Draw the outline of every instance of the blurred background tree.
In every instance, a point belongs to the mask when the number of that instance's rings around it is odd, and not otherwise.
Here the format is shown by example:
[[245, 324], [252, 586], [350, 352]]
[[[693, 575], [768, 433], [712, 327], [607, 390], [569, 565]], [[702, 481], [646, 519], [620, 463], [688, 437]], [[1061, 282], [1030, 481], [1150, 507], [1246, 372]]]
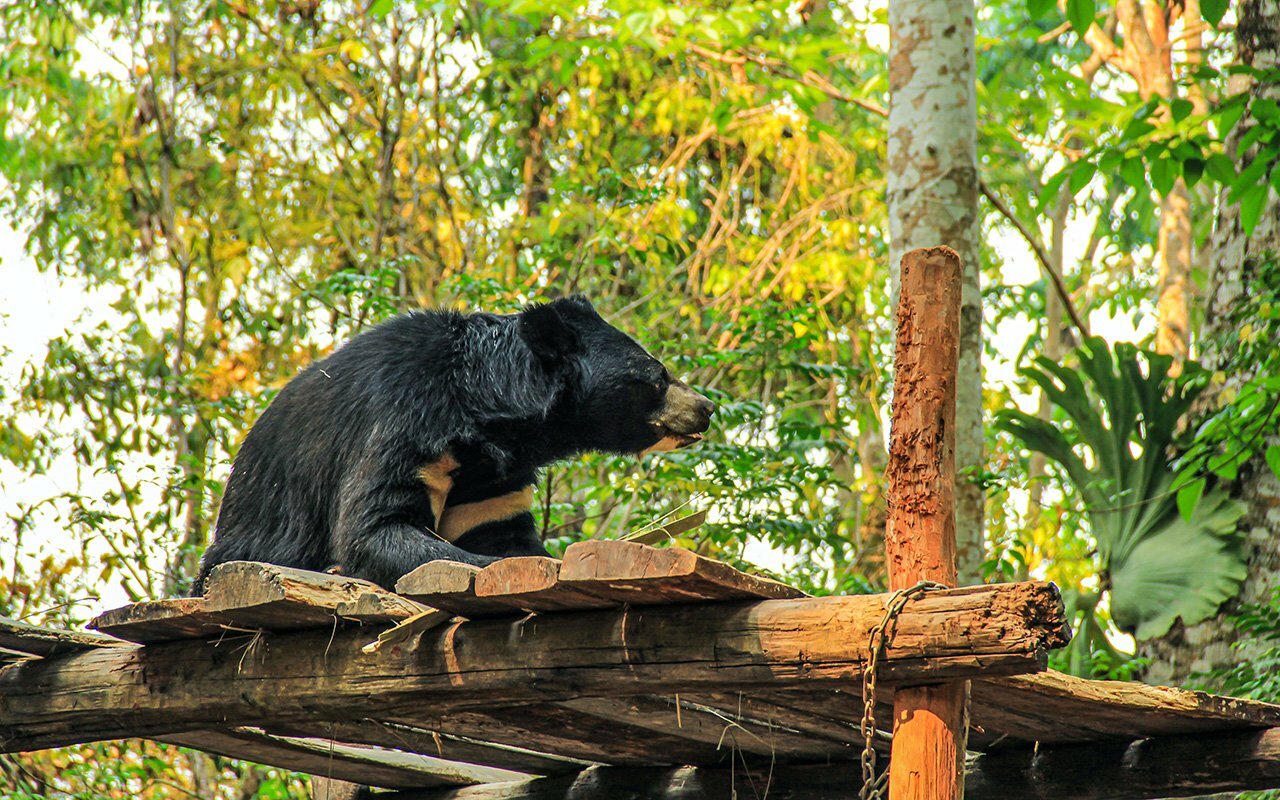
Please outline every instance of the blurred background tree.
[[[509, 311], [533, 300], [579, 291], [721, 404], [716, 433], [700, 448], [642, 460], [591, 456], [548, 470], [538, 493], [543, 531], [553, 551], [580, 537], [615, 537], [705, 507], [710, 520], [679, 543], [733, 562], [760, 561], [814, 593], [871, 591], [883, 586], [881, 490], [892, 324], [887, 188], [888, 18], [883, 4], [798, 2], [474, 2], [282, 0], [88, 0], [72, 3], [0, 2], [0, 213], [26, 243], [21, 257], [83, 298], [83, 311], [29, 363], [1, 346], [0, 478], [46, 474], [48, 491], [2, 491], [8, 526], [0, 538], [0, 615], [78, 625], [100, 604], [185, 592], [209, 534], [235, 446], [280, 385], [363, 327], [418, 304]], [[1144, 561], [1113, 559], [1113, 512], [1137, 501], [1191, 517], [1204, 497], [1238, 496], [1250, 536], [1220, 531], [1226, 581], [1280, 523], [1268, 509], [1280, 364], [1280, 304], [1259, 288], [1202, 301], [1204, 287], [1273, 286], [1277, 123], [1274, 72], [1252, 67], [1242, 94], [1226, 73], [1236, 45], [1247, 68], [1267, 36], [1236, 42], [1231, 21], [1276, 31], [1275, 0], [1186, 3], [1029, 0], [985, 5], [975, 13], [978, 236], [986, 417], [1011, 406], [1065, 434], [1106, 402], [1088, 393], [1063, 406], [1049, 384], [1014, 378], [1036, 358], [1074, 374], [1088, 334], [1141, 340], [1180, 363], [1207, 354], [1208, 371], [1184, 370], [1209, 386], [1179, 428], [1149, 439], [1142, 418], [1110, 437], [1177, 483], [1135, 499], [1122, 480], [1083, 478], [1008, 427], [986, 426], [983, 461], [964, 478], [985, 500], [984, 578], [1048, 577], [1068, 589], [1086, 635], [1058, 663], [1078, 673], [1127, 677], [1143, 666], [1111, 622], [1109, 590]], [[20, 796], [305, 797], [303, 779], [146, 742], [0, 758], [0, 771]], [[1216, 208], [1228, 240], [1207, 242]], [[1230, 642], [1232, 608], [1211, 620]], [[1270, 619], [1259, 589], [1249, 619]], [[1156, 394], [1175, 386], [1147, 373]]]

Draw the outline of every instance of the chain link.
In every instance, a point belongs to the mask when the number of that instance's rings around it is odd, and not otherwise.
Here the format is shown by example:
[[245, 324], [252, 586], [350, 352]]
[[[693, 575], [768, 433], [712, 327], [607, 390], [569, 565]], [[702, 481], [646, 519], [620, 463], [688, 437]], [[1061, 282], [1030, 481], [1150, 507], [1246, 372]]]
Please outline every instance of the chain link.
[[879, 623], [871, 630], [868, 647], [868, 657], [863, 672], [862, 694], [863, 710], [861, 725], [864, 747], [861, 756], [862, 787], [859, 796], [860, 800], [883, 800], [888, 771], [876, 776], [877, 755], [873, 745], [876, 733], [875, 712], [877, 671], [879, 659], [886, 645], [885, 636], [886, 632], [908, 602], [928, 591], [950, 588], [940, 583], [923, 580], [913, 586], [894, 592], [886, 604], [884, 615]]

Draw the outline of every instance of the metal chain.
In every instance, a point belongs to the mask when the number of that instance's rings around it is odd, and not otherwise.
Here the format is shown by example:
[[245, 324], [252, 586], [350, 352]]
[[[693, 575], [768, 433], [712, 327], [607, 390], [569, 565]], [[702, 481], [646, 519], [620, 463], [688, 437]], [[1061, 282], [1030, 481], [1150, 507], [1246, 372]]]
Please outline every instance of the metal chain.
[[861, 731], [864, 741], [864, 748], [861, 755], [862, 786], [859, 796], [860, 800], [883, 800], [888, 773], [887, 769], [877, 778], [876, 771], [877, 756], [874, 745], [876, 731], [875, 716], [875, 698], [878, 662], [886, 644], [885, 633], [909, 601], [929, 591], [950, 588], [943, 584], [932, 581], [922, 580], [913, 586], [894, 592], [888, 601], [881, 621], [871, 630], [868, 647], [868, 657], [863, 672], [862, 694], [863, 708]]

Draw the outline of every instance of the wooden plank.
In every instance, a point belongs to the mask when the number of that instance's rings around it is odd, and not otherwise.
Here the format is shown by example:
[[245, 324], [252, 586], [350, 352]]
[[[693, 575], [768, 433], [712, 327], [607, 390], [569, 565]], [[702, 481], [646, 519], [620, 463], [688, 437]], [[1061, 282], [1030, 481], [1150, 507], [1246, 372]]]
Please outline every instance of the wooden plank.
[[253, 562], [234, 561], [216, 565], [205, 582], [205, 611], [221, 613], [221, 618], [240, 627], [270, 630], [295, 630], [320, 627], [333, 627], [337, 624], [339, 604], [357, 603], [363, 594], [390, 594], [374, 584], [354, 578]]
[[50, 627], [33, 625], [6, 617], [0, 617], [0, 648], [30, 655], [44, 657], [63, 655], [106, 647], [128, 646], [124, 643], [111, 637], [89, 632], [56, 629]]
[[630, 541], [591, 540], [572, 544], [566, 549], [563, 563], [559, 571], [559, 584], [585, 590], [596, 596], [634, 605], [756, 599], [786, 599], [806, 596], [803, 592], [776, 581], [743, 573], [725, 564], [677, 547], [657, 548]]
[[438, 725], [425, 725], [385, 720], [363, 719], [356, 721], [324, 721], [274, 725], [267, 729], [268, 733], [298, 737], [305, 737], [416, 752], [451, 761], [495, 767], [536, 775], [549, 775], [576, 772], [591, 765], [590, 761], [537, 751], [522, 746], [497, 743], [459, 735], [441, 730]]
[[985, 747], [1020, 746], [1035, 742], [1059, 743], [1210, 732], [1249, 726], [1280, 727], [1280, 706], [1237, 698], [1221, 697], [1193, 691], [1130, 682], [1085, 680], [1053, 671], [1042, 675], [973, 682], [972, 716], [978, 743]]
[[560, 561], [552, 558], [536, 556], [503, 559], [482, 569], [475, 578], [475, 593], [478, 598], [499, 598], [504, 602], [528, 611], [537, 612], [550, 612], [611, 607], [619, 604], [615, 601], [599, 597], [589, 590], [564, 584], [559, 581]]
[[340, 601], [335, 608], [336, 614], [344, 620], [351, 621], [366, 625], [384, 625], [399, 622], [426, 611], [429, 607], [408, 598], [380, 590], [375, 592], [367, 591], [360, 593], [354, 600]]
[[215, 754], [366, 785], [397, 789], [463, 785], [514, 780], [529, 777], [520, 773], [453, 762], [414, 753], [337, 743], [314, 739], [274, 736], [252, 728], [231, 728], [194, 731], [157, 737], [159, 741], [192, 748]]
[[[904, 590], [923, 580], [956, 585], [954, 497], [955, 487], [955, 411], [960, 327], [961, 271], [959, 256], [947, 246], [913, 250], [902, 256], [895, 357], [895, 373], [887, 480], [888, 517], [885, 540], [890, 590]], [[964, 757], [966, 748], [968, 687], [962, 683], [904, 687], [894, 694], [894, 728], [887, 793], [896, 800], [960, 800], [964, 794]]]
[[[438, 711], [503, 703], [550, 702], [581, 697], [798, 687], [852, 687], [860, 677], [868, 633], [882, 618], [885, 595], [614, 609], [522, 618], [461, 621], [426, 631], [411, 642], [364, 654], [369, 631], [348, 629], [258, 635], [252, 644], [194, 640], [131, 648], [101, 648], [62, 659], [13, 664], [0, 671], [0, 750], [21, 750], [226, 724], [260, 725], [294, 719], [353, 719], [409, 705]], [[1052, 584], [1029, 582], [936, 592], [906, 605], [880, 664], [884, 682], [964, 678], [1042, 669], [1045, 648], [1063, 643], [1062, 601]]]
[[752, 715], [744, 702], [731, 713], [714, 706], [681, 697], [648, 695], [623, 698], [580, 698], [559, 704], [581, 713], [672, 737], [756, 755], [798, 762], [855, 757], [847, 739], [842, 743], [810, 735], [803, 731], [783, 724], [775, 717]]
[[735, 752], [729, 747], [662, 734], [625, 722], [601, 718], [559, 705], [542, 703], [452, 712], [446, 714], [399, 717], [398, 721], [418, 720], [420, 724], [478, 740], [534, 748], [594, 763], [628, 766], [660, 764], [727, 764]]
[[396, 585], [397, 593], [426, 605], [468, 618], [521, 614], [526, 613], [500, 598], [477, 598], [475, 591], [475, 580], [482, 568], [471, 565], [447, 561], [433, 561], [422, 565], [399, 579]]
[[[235, 630], [224, 617], [206, 611], [204, 598], [174, 598], [136, 603], [104, 612], [89, 622], [88, 627], [122, 640], [144, 644], [184, 639], [211, 638], [221, 636]], [[253, 629], [240, 629], [241, 633]]]

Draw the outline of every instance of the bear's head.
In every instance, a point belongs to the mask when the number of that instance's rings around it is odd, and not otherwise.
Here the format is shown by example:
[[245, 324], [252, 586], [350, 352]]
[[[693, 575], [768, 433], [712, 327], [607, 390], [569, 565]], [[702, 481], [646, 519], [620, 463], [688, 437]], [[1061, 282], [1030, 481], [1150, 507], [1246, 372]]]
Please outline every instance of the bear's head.
[[671, 375], [665, 366], [629, 336], [603, 320], [585, 297], [574, 296], [526, 308], [519, 316], [520, 335], [548, 371], [561, 375], [567, 385], [554, 415], [569, 426], [566, 444], [573, 449], [632, 454], [677, 449], [700, 441], [716, 408], [714, 403]]

